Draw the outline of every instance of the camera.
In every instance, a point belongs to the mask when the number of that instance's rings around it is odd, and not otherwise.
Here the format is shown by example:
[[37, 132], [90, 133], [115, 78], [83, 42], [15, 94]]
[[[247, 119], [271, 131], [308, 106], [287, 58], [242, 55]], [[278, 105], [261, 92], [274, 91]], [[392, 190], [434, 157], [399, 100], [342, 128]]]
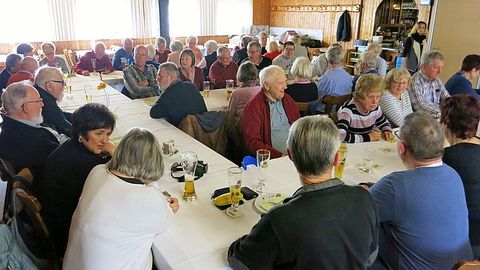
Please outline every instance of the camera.
[[[185, 180], [184, 174], [185, 176], [185, 174], [181, 165], [179, 162], [176, 162], [172, 165], [171, 170], [171, 176], [176, 179], [180, 182], [184, 182]], [[197, 163], [195, 170], [195, 180], [199, 179], [205, 174], [208, 172], [208, 163], [205, 162], [201, 160], [198, 160]]]

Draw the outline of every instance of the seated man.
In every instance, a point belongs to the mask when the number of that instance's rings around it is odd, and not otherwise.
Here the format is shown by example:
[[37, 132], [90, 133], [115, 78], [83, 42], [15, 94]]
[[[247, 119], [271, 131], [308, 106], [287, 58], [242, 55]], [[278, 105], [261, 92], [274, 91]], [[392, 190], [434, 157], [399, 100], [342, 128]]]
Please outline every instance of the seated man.
[[7, 82], [7, 86], [11, 84], [16, 82], [20, 82], [24, 80], [28, 80], [32, 82], [34, 81], [35, 72], [38, 68], [39, 67], [38, 63], [36, 59], [30, 56], [25, 56], [22, 60], [20, 64], [20, 70], [16, 73], [11, 76], [10, 77]]
[[261, 71], [259, 76], [262, 90], [251, 99], [244, 108], [242, 117], [244, 141], [246, 147], [249, 152], [254, 155], [258, 149], [267, 149], [271, 151], [271, 158], [277, 158], [286, 154], [286, 141], [291, 124], [300, 118], [299, 110], [296, 104], [290, 96], [284, 92], [287, 87], [285, 74], [281, 68], [277, 66], [270, 66]]
[[328, 118], [320, 116], [309, 116], [300, 119], [292, 125], [287, 141], [288, 155], [295, 165], [302, 186], [291, 197], [284, 200], [282, 205], [272, 209], [262, 216], [250, 233], [231, 244], [228, 253], [228, 260], [232, 269], [365, 269], [375, 259], [377, 252], [378, 218], [376, 212], [375, 203], [369, 194], [357, 186], [349, 186], [337, 178], [331, 178], [332, 166], [338, 164], [339, 133], [332, 121]]
[[380, 44], [376, 43], [369, 43], [368, 48], [367, 46], [367, 51], [370, 52], [374, 53], [376, 56], [377, 61], [375, 67], [379, 75], [383, 78], [385, 78], [387, 71], [388, 66], [387, 62], [379, 55], [381, 54], [383, 49]]
[[[318, 76], [319, 77], [323, 76], [325, 73], [329, 68], [328, 61], [326, 57], [326, 53], [322, 53], [321, 55], [313, 57], [312, 61], [311, 62], [313, 66], [312, 75], [314, 77]], [[329, 47], [340, 47], [342, 46], [338, 43], [332, 43]]]
[[209, 71], [208, 76], [212, 84], [212, 88], [226, 88], [226, 80], [236, 80], [236, 76], [238, 69], [237, 64], [233, 61], [231, 61], [231, 54], [229, 49], [225, 46], [222, 46], [217, 49], [217, 59], [212, 65]]
[[358, 68], [359, 74], [354, 77], [352, 83], [352, 89], [354, 92], [356, 83], [360, 77], [366, 74], [376, 74], [380, 75], [376, 69], [376, 65], [378, 60], [376, 54], [373, 52], [368, 51], [361, 54], [359, 62], [357, 64], [356, 68]]
[[154, 61], [160, 64], [161, 64], [167, 61], [168, 55], [172, 52], [167, 48], [167, 44], [165, 38], [161, 37], [158, 37], [156, 40], [156, 56], [154, 57]]
[[425, 53], [420, 69], [412, 76], [409, 84], [408, 91], [412, 105], [413, 111], [422, 111], [426, 112], [438, 120], [440, 117], [440, 110], [439, 106], [441, 101], [445, 98], [450, 96], [448, 93], [439, 77], [444, 63], [444, 57], [440, 52], [436, 51]]
[[234, 52], [232, 59], [237, 65], [237, 66], [241, 64], [242, 63], [244, 59], [248, 58], [247, 48], [248, 44], [252, 41], [252, 38], [250, 36], [246, 35], [241, 38], [241, 44], [240, 42], [241, 47], [240, 49]]
[[276, 57], [272, 62], [272, 64], [281, 67], [291, 80], [292, 79], [294, 78], [290, 75], [290, 71], [292, 66], [295, 59], [296, 58], [294, 54], [295, 50], [295, 45], [292, 41], [288, 41], [284, 43], [283, 48], [282, 54]]
[[157, 69], [152, 65], [148, 65], [146, 64], [148, 57], [148, 52], [146, 47], [142, 45], [135, 46], [134, 55], [135, 63], [127, 67], [124, 71], [124, 80], [125, 88], [132, 99], [149, 97], [156, 96], [160, 95], [160, 91], [157, 84], [155, 80], [155, 74], [157, 73]]
[[5, 62], [5, 67], [0, 73], [0, 92], [1, 94], [2, 90], [6, 88], [8, 80], [10, 77], [21, 69], [21, 64], [22, 56], [18, 54], [12, 53], [7, 55]]
[[69, 72], [65, 59], [59, 56], [55, 56], [56, 49], [55, 44], [52, 42], [43, 42], [41, 45], [42, 50], [45, 56], [41, 61], [40, 59], [39, 65], [42, 66], [46, 65], [51, 67], [60, 68], [62, 71], [62, 73], [68, 74]]
[[[29, 168], [33, 175], [36, 181], [41, 176], [44, 162], [48, 156], [59, 144], [59, 142], [54, 134], [48, 129], [39, 125], [43, 122], [42, 111], [43, 103], [37, 90], [32, 86], [24, 82], [20, 82], [9, 85], [2, 96], [2, 100], [3, 108], [6, 113], [3, 117], [3, 123], [0, 135], [0, 158], [7, 160], [13, 165], [16, 171], [25, 168]], [[34, 182], [34, 190], [38, 191], [38, 183]]]
[[46, 125], [52, 128], [58, 132], [70, 137], [72, 136], [72, 128], [71, 121], [72, 113], [62, 111], [56, 102], [63, 99], [65, 82], [61, 73], [58, 69], [51, 67], [43, 67], [39, 69], [35, 78], [35, 87], [43, 100], [44, 106], [42, 110], [43, 122]]
[[374, 184], [370, 191], [377, 204], [381, 228], [379, 236], [379, 258], [391, 269], [454, 269], [454, 265], [459, 261], [472, 259], [472, 252], [469, 240], [468, 213], [463, 185], [459, 175], [450, 167], [442, 163], [443, 146], [445, 141], [444, 133], [441, 124], [425, 112], [416, 112], [406, 116], [400, 128], [399, 137], [397, 144], [397, 153], [407, 169], [406, 171], [394, 172], [384, 177]]
[[242, 63], [248, 61], [252, 62], [257, 68], [259, 72], [264, 68], [271, 65], [272, 64], [272, 60], [271, 59], [267, 57], [263, 57], [260, 53], [261, 53], [261, 47], [259, 43], [255, 41], [251, 41], [247, 46], [247, 49], [248, 57], [242, 61]]
[[20, 43], [16, 48], [16, 53], [21, 55], [24, 57], [29, 56], [33, 57], [34, 55], [34, 47], [29, 43]]
[[291, 38], [291, 40], [295, 45], [295, 51], [294, 53], [295, 57], [304, 57], [309, 58], [308, 51], [306, 47], [302, 45], [302, 39], [301, 37], [297, 35], [293, 35]]
[[101, 41], [95, 44], [93, 51], [88, 52], [80, 58], [79, 62], [75, 65], [74, 70], [77, 73], [81, 75], [88, 76], [90, 75], [90, 72], [101, 71], [104, 73], [111, 73], [114, 69], [108, 55], [105, 54], [105, 46]]
[[150, 109], [150, 116], [153, 118], [165, 118], [170, 123], [176, 126], [178, 126], [185, 116], [192, 114], [200, 114], [208, 111], [202, 96], [193, 83], [189, 82], [182, 82], [179, 78], [179, 72], [177, 67], [174, 63], [166, 62], [161, 64], [157, 76], [157, 81], [159, 86], [163, 93], [154, 106]]
[[129, 38], [126, 38], [122, 40], [122, 48], [118, 49], [114, 54], [112, 62], [112, 64], [115, 70], [123, 70], [125, 67], [134, 62], [133, 55], [133, 40]]
[[257, 36], [258, 41], [261, 46], [261, 53], [263, 56], [266, 52], [267, 54], [266, 45], [267, 47], [268, 34], [264, 31], [262, 31], [258, 33]]
[[315, 105], [311, 108], [313, 112], [322, 113], [325, 111], [325, 105], [322, 101], [324, 96], [341, 96], [350, 94], [352, 89], [352, 77], [345, 71], [343, 62], [344, 60], [344, 51], [342, 47], [338, 46], [332, 46], [326, 51], [326, 56], [329, 63], [330, 67], [320, 79], [317, 84], [319, 98]]
[[480, 71], [480, 55], [476, 54], [469, 54], [463, 59], [460, 71], [456, 73], [446, 82], [445, 87], [448, 91], [450, 95], [459, 94], [468, 94], [473, 96], [480, 101], [480, 89], [474, 89], [472, 86], [472, 81], [474, 81], [479, 77]]

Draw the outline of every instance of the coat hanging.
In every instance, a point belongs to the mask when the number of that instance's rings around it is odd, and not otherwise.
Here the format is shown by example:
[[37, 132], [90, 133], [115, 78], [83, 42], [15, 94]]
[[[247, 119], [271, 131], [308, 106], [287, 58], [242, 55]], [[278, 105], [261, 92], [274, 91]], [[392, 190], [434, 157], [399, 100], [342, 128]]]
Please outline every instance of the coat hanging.
[[342, 14], [339, 20], [337, 28], [337, 41], [350, 41], [351, 39], [351, 19], [349, 14], [347, 10], [342, 13]]

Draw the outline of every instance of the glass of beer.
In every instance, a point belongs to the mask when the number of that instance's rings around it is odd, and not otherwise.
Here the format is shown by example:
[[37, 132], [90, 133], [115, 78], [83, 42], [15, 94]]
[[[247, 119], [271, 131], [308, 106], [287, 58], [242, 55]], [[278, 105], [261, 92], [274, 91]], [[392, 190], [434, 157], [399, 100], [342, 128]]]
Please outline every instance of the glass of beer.
[[234, 85], [234, 80], [226, 80], [227, 97], [227, 100], [230, 100], [231, 95], [233, 91]]
[[225, 210], [225, 212], [228, 216], [233, 217], [238, 217], [242, 215], [242, 213], [238, 210], [241, 199], [242, 198], [241, 193], [242, 172], [241, 168], [237, 167], [230, 167], [228, 169], [229, 191], [230, 189], [231, 201], [232, 203], [230, 207]]
[[260, 149], [256, 151], [256, 156], [258, 171], [258, 176], [257, 178], [258, 182], [256, 186], [254, 188], [256, 192], [260, 194], [264, 192], [266, 185], [266, 173], [265, 171], [268, 166], [268, 163], [270, 159], [270, 151], [266, 149]]
[[196, 153], [191, 151], [181, 153], [181, 165], [185, 174], [184, 179], [185, 177], [185, 184], [184, 188], [183, 199], [187, 201], [192, 201], [198, 199], [196, 194], [194, 185], [195, 171], [197, 165], [198, 159]]
[[209, 81], [204, 81], [203, 84], [203, 92], [205, 97], [209, 97], [209, 93], [211, 86]]
[[339, 151], [339, 158], [338, 163], [335, 167], [334, 173], [334, 177], [340, 179], [342, 178], [345, 165], [347, 150], [348, 152], [347, 143], [343, 142], [340, 146]]

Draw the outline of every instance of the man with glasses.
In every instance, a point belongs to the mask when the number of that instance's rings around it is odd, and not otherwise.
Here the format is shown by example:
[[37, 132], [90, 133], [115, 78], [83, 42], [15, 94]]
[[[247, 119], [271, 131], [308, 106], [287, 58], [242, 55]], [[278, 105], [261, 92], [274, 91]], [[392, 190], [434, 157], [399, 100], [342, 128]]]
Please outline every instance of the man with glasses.
[[209, 77], [214, 89], [215, 88], [226, 88], [226, 80], [236, 80], [236, 76], [238, 68], [237, 64], [231, 60], [231, 52], [226, 46], [222, 46], [217, 49], [217, 60], [212, 65], [209, 71]]
[[248, 58], [245, 59], [241, 62], [251, 61], [257, 68], [259, 72], [264, 68], [271, 65], [272, 64], [272, 60], [271, 59], [267, 57], [263, 57], [261, 54], [261, 47], [260, 43], [256, 41], [251, 41], [247, 46], [247, 50]]
[[44, 162], [50, 153], [60, 144], [54, 133], [50, 130], [39, 125], [43, 122], [42, 113], [43, 101], [38, 92], [34, 87], [24, 82], [19, 82], [9, 85], [2, 96], [3, 111], [5, 112], [2, 128], [0, 135], [0, 158], [6, 160], [11, 163], [16, 171], [26, 168], [30, 169], [35, 179], [33, 185], [34, 192], [38, 191], [38, 178], [41, 178]]
[[72, 113], [62, 111], [56, 102], [62, 100], [64, 94], [65, 84], [62, 73], [58, 69], [51, 67], [42, 67], [37, 73], [35, 80], [35, 87], [43, 100], [44, 106], [42, 111], [43, 123], [47, 126], [51, 127], [59, 133], [64, 134], [70, 138], [72, 135], [72, 128], [71, 121]]
[[292, 41], [288, 41], [284, 43], [282, 54], [276, 57], [272, 62], [273, 65], [276, 65], [282, 68], [288, 76], [289, 79], [293, 79], [293, 77], [291, 77], [290, 72], [291, 68], [296, 57], [295, 56], [295, 45]]

